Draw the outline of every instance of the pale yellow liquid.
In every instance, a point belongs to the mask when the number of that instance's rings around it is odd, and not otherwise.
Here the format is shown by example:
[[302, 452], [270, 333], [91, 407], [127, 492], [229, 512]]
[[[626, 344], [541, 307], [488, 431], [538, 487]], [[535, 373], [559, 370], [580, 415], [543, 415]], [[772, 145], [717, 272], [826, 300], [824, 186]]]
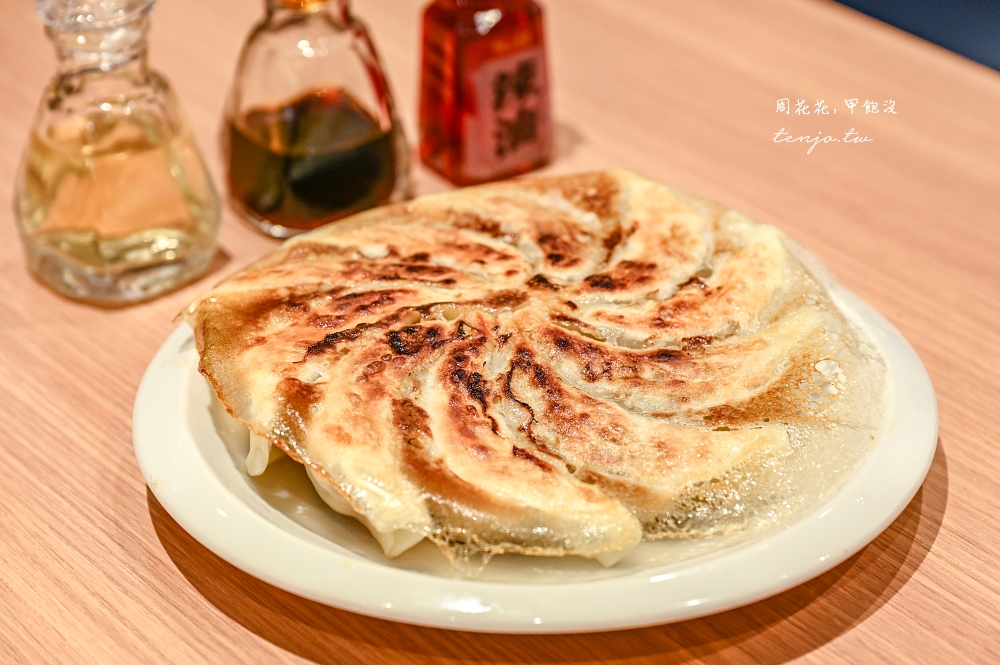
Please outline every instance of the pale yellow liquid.
[[30, 135], [18, 198], [19, 216], [31, 268], [45, 281], [67, 296], [85, 300], [123, 303], [147, 299], [189, 281], [206, 270], [212, 258], [218, 214], [216, 197], [188, 130], [173, 133], [158, 116], [119, 116], [95, 119], [80, 117]]

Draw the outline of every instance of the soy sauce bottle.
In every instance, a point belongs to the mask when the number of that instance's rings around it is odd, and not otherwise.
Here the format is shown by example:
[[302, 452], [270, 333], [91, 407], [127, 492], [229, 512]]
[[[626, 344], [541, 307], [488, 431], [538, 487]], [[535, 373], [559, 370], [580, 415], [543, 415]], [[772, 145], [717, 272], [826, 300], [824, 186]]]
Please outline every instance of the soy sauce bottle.
[[398, 120], [386, 76], [365, 25], [352, 15], [348, 0], [266, 0], [266, 15], [249, 36], [242, 52], [226, 109], [223, 140], [230, 202], [246, 221], [268, 235], [282, 238], [329, 223], [364, 209], [410, 197], [409, 151]]

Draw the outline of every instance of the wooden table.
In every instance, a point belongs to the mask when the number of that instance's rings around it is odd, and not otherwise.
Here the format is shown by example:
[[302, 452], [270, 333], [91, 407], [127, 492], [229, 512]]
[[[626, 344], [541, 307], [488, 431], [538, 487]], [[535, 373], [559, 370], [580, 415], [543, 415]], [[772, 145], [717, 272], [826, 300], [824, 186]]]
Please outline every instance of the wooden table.
[[[12, 180], [37, 99], [54, 68], [54, 55], [28, 2], [6, 3], [0, 36], [0, 461], [0, 663], [454, 663], [701, 663], [862, 662], [913, 663], [1000, 662], [1000, 451], [995, 423], [1000, 404], [1000, 74], [827, 1], [809, 0], [546, 0], [555, 86], [558, 156], [549, 172], [620, 166], [730, 204], [760, 221], [776, 224], [816, 252], [842, 282], [884, 313], [914, 345], [932, 375], [942, 410], [939, 449], [926, 483], [901, 516], [870, 545], [831, 572], [777, 597], [708, 618], [626, 632], [571, 636], [496, 636], [431, 630], [371, 619], [312, 603], [258, 581], [217, 558], [180, 529], [148, 492], [133, 455], [129, 421], [137, 384], [153, 353], [172, 329], [174, 314], [201, 290], [275, 246], [226, 213], [220, 238], [224, 261], [208, 279], [157, 301], [128, 309], [101, 310], [63, 300], [28, 277], [11, 213]], [[221, 183], [217, 143], [221, 107], [241, 41], [262, 7], [246, 0], [163, 0], [154, 13], [150, 59], [173, 81], [216, 178]], [[357, 0], [354, 8], [369, 22], [384, 56], [411, 138], [414, 132], [419, 1]], [[782, 127], [792, 136], [857, 132], [871, 142], [808, 145], [772, 141]], [[777, 113], [781, 98], [827, 103], [830, 115]], [[417, 168], [419, 191], [443, 190], [445, 183]], [[865, 99], [879, 103], [880, 114], [863, 113]], [[843, 99], [860, 99], [850, 115]]]

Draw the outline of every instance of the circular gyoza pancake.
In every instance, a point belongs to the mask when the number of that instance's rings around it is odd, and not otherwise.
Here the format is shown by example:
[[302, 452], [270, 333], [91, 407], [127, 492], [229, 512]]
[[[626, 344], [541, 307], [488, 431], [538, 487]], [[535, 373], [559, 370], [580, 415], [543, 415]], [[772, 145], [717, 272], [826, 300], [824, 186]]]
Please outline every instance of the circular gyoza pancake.
[[473, 552], [588, 556], [609, 563], [641, 539], [709, 534], [768, 520], [792, 506], [804, 480], [836, 483], [836, 476], [804, 472], [826, 460], [845, 472], [860, 456], [877, 425], [883, 369], [877, 356], [836, 308], [822, 284], [794, 257], [781, 231], [623, 171], [520, 180], [464, 189], [372, 210], [291, 240], [198, 299], [185, 313], [195, 332], [202, 368], [225, 405], [261, 441], [269, 441], [306, 466], [331, 506], [360, 517], [391, 555], [427, 536], [451, 556]]

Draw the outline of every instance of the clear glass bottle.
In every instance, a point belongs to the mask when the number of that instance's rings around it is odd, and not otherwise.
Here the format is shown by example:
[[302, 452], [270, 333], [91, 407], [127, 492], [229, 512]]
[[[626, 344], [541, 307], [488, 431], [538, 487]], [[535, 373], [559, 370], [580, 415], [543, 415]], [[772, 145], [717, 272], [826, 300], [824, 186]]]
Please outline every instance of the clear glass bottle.
[[552, 156], [552, 127], [542, 8], [532, 0], [435, 0], [425, 7], [423, 23], [420, 107], [420, 155], [423, 162], [456, 184], [466, 185], [518, 175], [545, 165]]
[[214, 256], [219, 217], [218, 200], [203, 161], [167, 80], [146, 66], [146, 33], [154, 0], [36, 0], [36, 7], [57, 50], [60, 68], [44, 94], [34, 121], [16, 184], [16, 210], [30, 268], [44, 282], [68, 297], [94, 303], [123, 304], [145, 300], [189, 282], [205, 272]]
[[377, 205], [402, 200], [410, 196], [409, 151], [395, 109], [387, 78], [365, 25], [351, 14], [349, 0], [265, 0], [266, 15], [246, 40], [226, 108], [223, 144], [230, 202], [251, 225], [274, 237], [287, 237]]

